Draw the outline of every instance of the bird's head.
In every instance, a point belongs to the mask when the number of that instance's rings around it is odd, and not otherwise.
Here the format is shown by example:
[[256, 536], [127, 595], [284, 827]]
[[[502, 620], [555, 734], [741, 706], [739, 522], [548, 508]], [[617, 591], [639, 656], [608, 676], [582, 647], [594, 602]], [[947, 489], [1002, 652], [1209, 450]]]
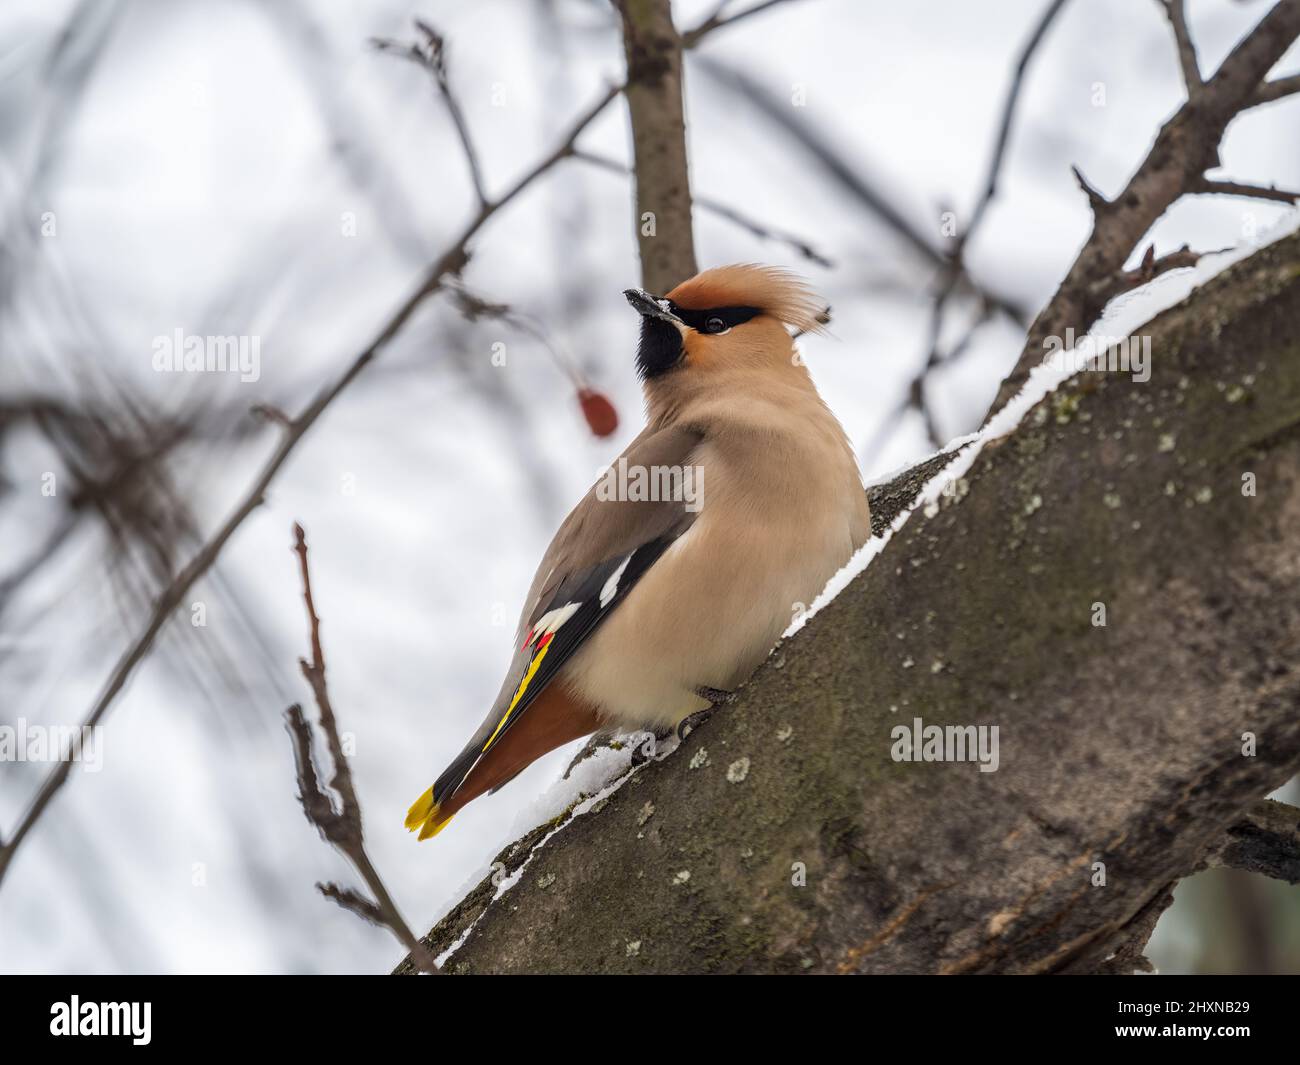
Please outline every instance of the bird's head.
[[703, 271], [659, 298], [638, 288], [625, 290], [625, 298], [642, 317], [641, 337], [637, 355], [638, 372], [649, 388], [672, 376], [728, 369], [770, 369], [793, 364], [793, 342], [789, 329], [805, 332], [818, 330], [824, 322], [824, 304], [800, 278], [782, 269], [757, 265], [731, 265]]

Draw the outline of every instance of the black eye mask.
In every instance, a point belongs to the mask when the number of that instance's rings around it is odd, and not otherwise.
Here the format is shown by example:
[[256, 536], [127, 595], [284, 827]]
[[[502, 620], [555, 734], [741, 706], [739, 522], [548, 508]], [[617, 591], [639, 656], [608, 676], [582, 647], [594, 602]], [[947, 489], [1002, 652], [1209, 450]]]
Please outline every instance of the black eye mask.
[[[650, 379], [671, 370], [679, 363], [684, 351], [681, 335], [676, 325], [661, 318], [643, 317], [640, 344], [637, 355], [638, 372], [643, 379]], [[691, 328], [704, 335], [720, 334], [761, 314], [761, 308], [749, 307], [727, 307], [696, 310], [681, 308], [667, 300], [670, 312]]]
[[700, 333], [709, 334], [721, 333], [732, 327], [743, 323], [762, 313], [760, 308], [744, 306], [695, 310], [680, 308], [673, 304], [670, 309], [684, 322]]

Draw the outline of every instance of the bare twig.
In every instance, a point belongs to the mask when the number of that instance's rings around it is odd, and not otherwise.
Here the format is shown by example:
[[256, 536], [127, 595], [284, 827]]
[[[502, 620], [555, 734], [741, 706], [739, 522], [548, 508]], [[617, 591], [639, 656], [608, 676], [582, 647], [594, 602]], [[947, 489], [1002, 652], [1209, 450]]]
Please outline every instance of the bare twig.
[[1096, 283], [1094, 291], [1094, 298], [1105, 303], [1124, 293], [1132, 290], [1171, 270], [1195, 267], [1204, 255], [1219, 254], [1230, 249], [1221, 249], [1205, 252], [1193, 252], [1186, 243], [1180, 248], [1157, 258], [1153, 243], [1148, 248], [1138, 266], [1131, 270], [1121, 271]]
[[[700, 59], [699, 68], [711, 74], [723, 85], [735, 91], [787, 134], [849, 195], [909, 246], [928, 265], [942, 270], [950, 261], [948, 249], [939, 247], [928, 229], [916, 223], [914, 213], [898, 208], [886, 192], [864, 177], [861, 166], [847, 160], [813, 124], [771, 93], [763, 83], [735, 65]], [[988, 289], [963, 270], [959, 279], [959, 290], [972, 292], [1022, 327], [1028, 324], [1028, 312], [1012, 298]]]
[[1088, 181], [1078, 166], [1071, 166], [1071, 171], [1079, 187], [1087, 197], [1091, 208], [1094, 214], [1100, 213], [1106, 209], [1110, 203], [1100, 191]]
[[1300, 75], [1289, 76], [1263, 82], [1246, 106], [1251, 107], [1273, 102], [1295, 94], [1300, 93]]
[[423, 38], [420, 42], [405, 43], [385, 38], [372, 38], [371, 43], [377, 50], [407, 59], [428, 72], [432, 77], [452, 120], [466, 159], [473, 185], [480, 207], [487, 206], [488, 198], [478, 155], [462, 109], [450, 86], [447, 68], [445, 38], [428, 23], [416, 17], [414, 24]]
[[1290, 204], [1300, 203], [1300, 192], [1280, 189], [1271, 186], [1267, 187], [1229, 181], [1203, 179], [1192, 184], [1188, 191], [1195, 194], [1215, 194], [1260, 199]]
[[1051, 0], [1021, 52], [1005, 100], [994, 150], [991, 156], [983, 193], [974, 210], [969, 224], [958, 238], [958, 249], [962, 249], [979, 226], [988, 206], [995, 197], [1010, 134], [1026, 71], [1032, 58], [1041, 44], [1048, 30], [1067, 0]]
[[789, 0], [765, 0], [731, 15], [724, 15], [725, 9], [730, 6], [731, 0], [722, 0], [713, 13], [693, 29], [683, 34], [681, 39], [683, 48], [690, 49], [707, 34], [723, 26], [733, 25], [740, 21], [768, 10]]
[[313, 599], [305, 534], [300, 524], [294, 524], [294, 551], [298, 556], [309, 630], [311, 660], [299, 659], [300, 668], [313, 692], [334, 771], [329, 784], [339, 799], [337, 804], [321, 788], [314, 761], [312, 728], [297, 703], [286, 710], [287, 723], [293, 743], [300, 799], [306, 816], [324, 838], [344, 854], [362, 876], [374, 897], [373, 901], [333, 884], [317, 885], [322, 894], [369, 921], [390, 930], [413, 955], [420, 969], [430, 973], [438, 972], [437, 963], [407, 925], [365, 850], [362, 814], [327, 688], [319, 619]]
[[[747, 231], [759, 239], [784, 244], [805, 259], [825, 268], [834, 268], [834, 262], [815, 248], [809, 241], [794, 234], [760, 222], [722, 201], [705, 196], [693, 195], [693, 205], [718, 216]], [[631, 175], [632, 171], [617, 160], [595, 152], [579, 150], [574, 153], [574, 158], [591, 164], [608, 172], [623, 175]]]
[[1187, 24], [1184, 0], [1161, 0], [1175, 37], [1184, 83], [1189, 96], [1200, 90], [1204, 83], [1200, 73], [1196, 51], [1191, 39]]
[[1268, 72], [1300, 35], [1300, 0], [1279, 0], [1248, 35], [1240, 41], [1211, 78], [1189, 91], [1189, 99], [1161, 128], [1148, 155], [1123, 190], [1109, 202], [1085, 184], [1094, 213], [1094, 229], [1057, 291], [1030, 328], [1016, 365], [1003, 381], [988, 413], [990, 417], [1018, 392], [1034, 366], [1042, 361], [1049, 338], [1065, 336], [1068, 330], [1084, 334], [1105, 308], [1105, 297], [1112, 287], [1104, 281], [1121, 272], [1125, 261], [1159, 217], [1182, 196], [1196, 191], [1206, 183], [1205, 173], [1219, 165], [1219, 145], [1227, 125], [1236, 115], [1257, 103]]
[[870, 461], [877, 444], [908, 409], [914, 409], [920, 414], [931, 446], [941, 447], [946, 439], [927, 400], [926, 387], [930, 373], [940, 364], [950, 362], [968, 349], [976, 331], [988, 320], [990, 308], [986, 299], [982, 301], [981, 312], [972, 328], [946, 355], [941, 352], [940, 345], [947, 305], [966, 271], [964, 259], [966, 247], [981, 223], [996, 193], [1017, 105], [1028, 66], [1054, 20], [1065, 5], [1066, 0], [1051, 0], [1038, 22], [1021, 52], [1009, 87], [982, 191], [972, 212], [970, 222], [957, 235], [936, 281], [926, 343], [926, 354], [919, 369], [909, 384], [902, 405], [887, 418], [884, 427], [876, 432], [863, 455], [864, 462]]

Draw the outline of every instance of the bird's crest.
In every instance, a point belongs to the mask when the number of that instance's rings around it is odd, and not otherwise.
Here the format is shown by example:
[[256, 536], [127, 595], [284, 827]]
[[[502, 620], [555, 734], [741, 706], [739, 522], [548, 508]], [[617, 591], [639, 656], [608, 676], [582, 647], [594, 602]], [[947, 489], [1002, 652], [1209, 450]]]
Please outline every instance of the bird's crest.
[[752, 264], [736, 264], [705, 270], [679, 285], [666, 296], [681, 308], [697, 310], [726, 307], [756, 307], [797, 331], [816, 332], [824, 325], [825, 304], [802, 278], [781, 268]]

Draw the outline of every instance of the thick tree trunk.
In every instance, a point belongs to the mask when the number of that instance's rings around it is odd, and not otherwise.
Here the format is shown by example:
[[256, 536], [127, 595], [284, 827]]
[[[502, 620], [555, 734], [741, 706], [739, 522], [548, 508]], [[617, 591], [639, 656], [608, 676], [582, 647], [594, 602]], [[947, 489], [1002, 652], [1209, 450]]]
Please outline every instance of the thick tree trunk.
[[[664, 760], [643, 765], [618, 791], [536, 847], [554, 826], [543, 826], [500, 857], [519, 881], [494, 904], [495, 885], [485, 880], [425, 940], [439, 954], [470, 930], [447, 964], [448, 972], [1078, 972], [1133, 965], [1174, 881], [1223, 854], [1225, 830], [1300, 767], [1300, 234], [1290, 236], [1242, 262], [1151, 323], [1152, 377], [1143, 385], [1122, 374], [1083, 373], [1046, 398], [1008, 436], [987, 445], [949, 499], [913, 515], [860, 577], [771, 656], [740, 695]], [[927, 725], [998, 725], [1001, 755], [996, 773], [967, 762], [895, 762], [891, 730], [919, 718]], [[881, 520], [906, 503], [942, 459], [872, 492]]]

